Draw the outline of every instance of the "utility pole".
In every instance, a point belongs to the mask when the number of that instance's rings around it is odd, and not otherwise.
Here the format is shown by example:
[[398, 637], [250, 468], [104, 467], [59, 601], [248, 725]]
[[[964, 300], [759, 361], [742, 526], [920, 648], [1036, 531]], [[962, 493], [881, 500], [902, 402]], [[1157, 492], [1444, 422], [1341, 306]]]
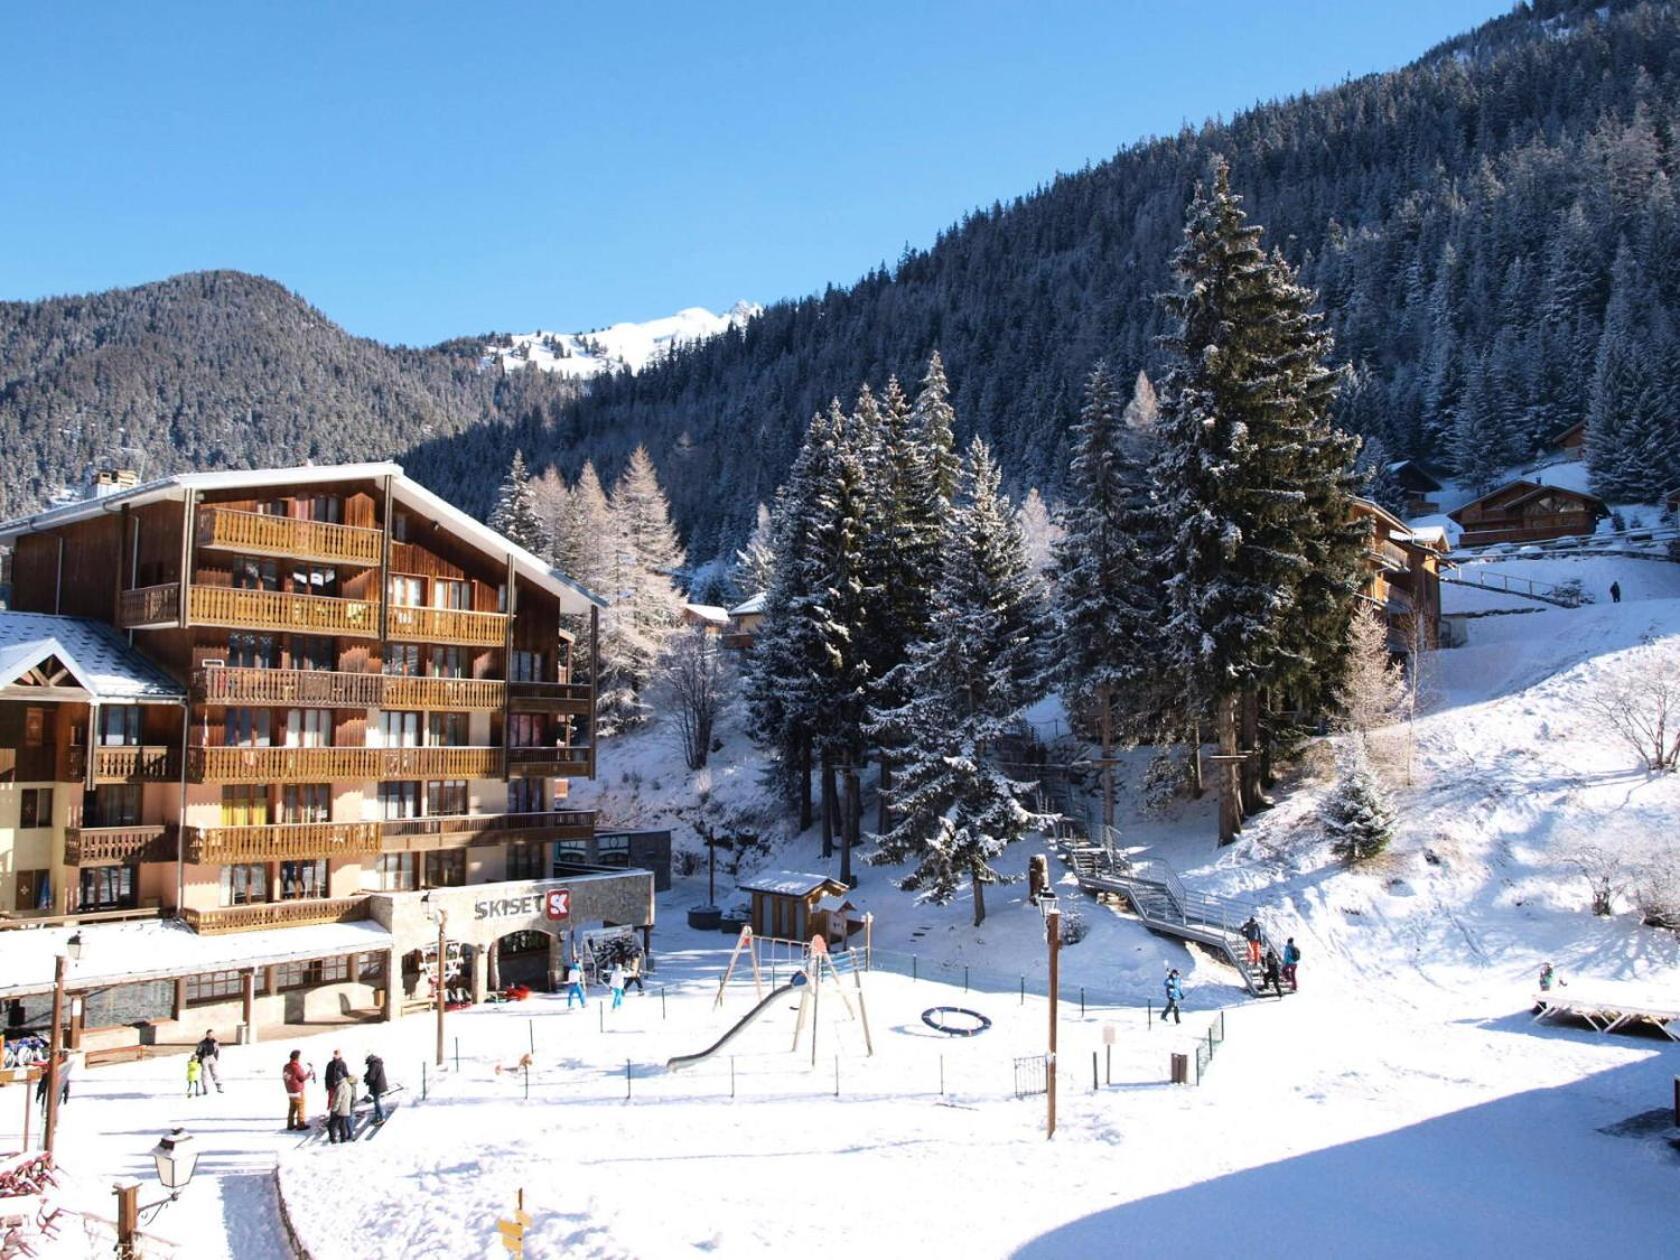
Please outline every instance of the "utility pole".
[[[63, 1023], [67, 981], [68, 957], [60, 953], [55, 960], [55, 977], [52, 1010], [52, 1022], [46, 1078], [47, 1091], [44, 1130], [44, 1149], [49, 1158], [54, 1153], [61, 1083], [61, 1060], [63, 1053]], [[88, 753], [90, 760], [95, 752], [90, 746]]]
[[445, 1065], [446, 966], [447, 947], [446, 932], [447, 912], [440, 906], [437, 911], [438, 925], [436, 984], [436, 1064], [440, 1069]]
[[1059, 909], [1051, 909], [1045, 917], [1048, 952], [1048, 984], [1049, 1002], [1048, 1051], [1046, 1063], [1047, 1089], [1047, 1140], [1054, 1137], [1056, 1126], [1056, 1074], [1059, 985]]

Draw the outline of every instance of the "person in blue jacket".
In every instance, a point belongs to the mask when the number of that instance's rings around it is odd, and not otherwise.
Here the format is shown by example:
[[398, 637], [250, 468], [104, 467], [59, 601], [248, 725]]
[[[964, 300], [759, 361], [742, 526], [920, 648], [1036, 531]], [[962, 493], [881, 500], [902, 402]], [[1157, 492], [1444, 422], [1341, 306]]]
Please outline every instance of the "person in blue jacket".
[[1291, 936], [1286, 943], [1283, 954], [1283, 978], [1290, 984], [1292, 993], [1298, 991], [1297, 969], [1301, 959], [1301, 952]]
[[1163, 1022], [1171, 1015], [1175, 1023], [1181, 1023], [1180, 1006], [1184, 993], [1179, 971], [1175, 968], [1169, 970], [1164, 982], [1164, 991], [1166, 1000], [1161, 1016]]

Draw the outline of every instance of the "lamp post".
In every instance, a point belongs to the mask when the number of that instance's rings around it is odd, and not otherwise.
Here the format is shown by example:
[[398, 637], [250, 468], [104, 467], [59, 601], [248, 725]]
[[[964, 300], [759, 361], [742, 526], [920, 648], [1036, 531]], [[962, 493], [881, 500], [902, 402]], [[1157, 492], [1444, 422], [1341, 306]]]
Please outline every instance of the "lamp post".
[[134, 1260], [136, 1239], [140, 1225], [149, 1221], [167, 1205], [177, 1200], [192, 1178], [196, 1168], [197, 1150], [193, 1137], [185, 1128], [177, 1126], [159, 1140], [151, 1152], [160, 1183], [170, 1192], [168, 1197], [142, 1209], [139, 1204], [139, 1183], [134, 1181], [120, 1182], [114, 1188], [117, 1204], [117, 1253], [121, 1260]]
[[431, 895], [428, 891], [421, 901], [428, 906], [428, 913], [435, 918], [438, 928], [435, 980], [436, 1038], [436, 1065], [441, 1069], [445, 1062], [446, 967], [447, 945], [446, 933], [447, 913], [445, 908], [431, 904]]
[[1056, 895], [1041, 896], [1040, 905], [1044, 918], [1048, 955], [1048, 1050], [1046, 1058], [1047, 1140], [1054, 1137], [1056, 1125], [1056, 1073], [1059, 985], [1060, 914]]
[[55, 973], [49, 1055], [46, 1077], [46, 1108], [43, 1136], [44, 1150], [49, 1157], [54, 1154], [60, 1094], [62, 1087], [63, 1025], [69, 963], [81, 957], [83, 942], [78, 930], [66, 941], [65, 952], [55, 958]]

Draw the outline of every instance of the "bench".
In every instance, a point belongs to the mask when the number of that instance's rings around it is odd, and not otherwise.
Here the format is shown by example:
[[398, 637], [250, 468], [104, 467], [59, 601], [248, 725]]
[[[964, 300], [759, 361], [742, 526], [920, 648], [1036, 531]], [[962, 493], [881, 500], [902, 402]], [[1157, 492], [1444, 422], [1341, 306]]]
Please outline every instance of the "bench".
[[147, 1057], [146, 1047], [136, 1044], [89, 1051], [84, 1056], [87, 1066], [91, 1067], [114, 1063], [135, 1061]]

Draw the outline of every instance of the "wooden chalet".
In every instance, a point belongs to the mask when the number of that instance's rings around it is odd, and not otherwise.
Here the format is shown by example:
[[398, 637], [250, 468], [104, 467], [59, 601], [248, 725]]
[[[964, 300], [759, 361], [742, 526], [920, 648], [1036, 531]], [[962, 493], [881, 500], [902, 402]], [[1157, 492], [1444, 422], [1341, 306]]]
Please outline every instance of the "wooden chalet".
[[837, 939], [844, 940], [850, 910], [855, 909], [848, 900], [851, 891], [843, 881], [825, 875], [783, 870], [766, 872], [737, 886], [751, 897], [751, 927], [757, 936], [805, 941], [816, 934], [835, 939], [834, 927], [841, 926]]
[[1441, 530], [1419, 532], [1375, 503], [1358, 498], [1353, 501], [1353, 514], [1369, 523], [1370, 531], [1363, 557], [1366, 577], [1359, 597], [1383, 613], [1389, 625], [1391, 647], [1403, 652], [1413, 640], [1414, 629], [1426, 649], [1438, 646], [1441, 609], [1440, 562], [1448, 547]]
[[681, 614], [683, 625], [690, 627], [698, 627], [712, 634], [720, 634], [724, 632], [728, 624], [729, 619], [727, 610], [719, 606], [691, 603], [685, 603]]
[[1549, 444], [1567, 458], [1573, 460], [1582, 460], [1585, 455], [1585, 444], [1587, 433], [1587, 423], [1583, 421], [1572, 425], [1553, 436]]
[[1447, 514], [1464, 529], [1458, 545], [1469, 548], [1502, 543], [1524, 543], [1592, 533], [1599, 519], [1609, 514], [1604, 502], [1588, 493], [1517, 479]]
[[1442, 482], [1422, 464], [1415, 460], [1407, 459], [1390, 464], [1388, 469], [1406, 495], [1406, 513], [1415, 516], [1429, 514], [1438, 511], [1438, 502], [1432, 497], [1442, 490]]
[[740, 650], [746, 650], [752, 647], [765, 616], [766, 592], [758, 592], [745, 601], [728, 610], [728, 625], [723, 638], [724, 646]]

